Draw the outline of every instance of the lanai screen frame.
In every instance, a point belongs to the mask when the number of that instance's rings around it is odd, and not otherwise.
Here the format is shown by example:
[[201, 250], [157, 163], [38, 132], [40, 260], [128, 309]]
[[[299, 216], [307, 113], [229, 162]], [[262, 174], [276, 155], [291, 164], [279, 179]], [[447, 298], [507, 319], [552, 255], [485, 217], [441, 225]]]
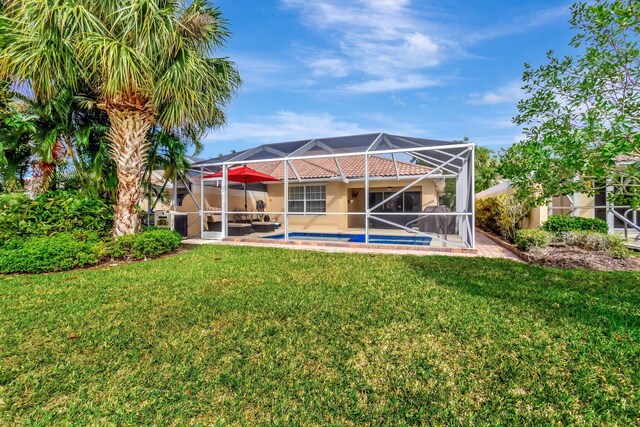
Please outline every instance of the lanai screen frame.
[[[413, 186], [427, 179], [456, 178], [456, 212], [424, 212], [403, 214], [422, 217], [437, 216], [453, 216], [457, 217], [458, 233], [467, 248], [475, 249], [475, 171], [474, 167], [475, 143], [439, 141], [389, 135], [383, 132], [378, 134], [371, 134], [372, 141], [365, 150], [360, 149], [333, 149], [322, 142], [335, 138], [322, 138], [286, 143], [265, 144], [218, 160], [214, 159], [195, 164], [193, 168], [200, 173], [200, 200], [199, 207], [201, 238], [204, 238], [204, 228], [205, 216], [211, 214], [221, 215], [222, 219], [220, 238], [228, 237], [229, 214], [240, 215], [266, 214], [284, 216], [283, 232], [285, 241], [289, 241], [289, 186], [295, 184], [341, 180], [345, 182], [365, 181], [365, 212], [326, 212], [322, 215], [359, 215], [365, 217], [365, 244], [369, 244], [369, 223], [371, 218], [415, 234], [434, 238], [434, 233], [420, 232], [380, 218], [391, 214], [372, 211], [377, 207]], [[268, 211], [229, 211], [229, 189], [228, 170], [233, 167], [266, 162], [283, 162], [284, 179], [282, 181], [284, 188], [284, 212]], [[400, 175], [396, 172], [396, 176], [370, 177], [369, 158], [373, 156], [390, 155], [397, 166], [395, 155], [404, 154], [424, 162], [432, 168], [429, 172], [418, 175]], [[300, 178], [292, 162], [298, 160], [320, 159], [321, 158], [336, 158], [336, 166], [340, 176], [336, 178], [318, 178], [308, 179]], [[374, 206], [369, 206], [370, 182], [382, 179], [412, 180], [412, 182]], [[204, 211], [204, 184], [205, 180], [220, 181], [221, 195], [221, 211]], [[349, 178], [344, 175], [338, 157], [364, 156], [364, 178]], [[383, 143], [390, 147], [394, 145], [389, 137], [415, 144], [415, 147], [381, 149], [377, 148]], [[204, 178], [212, 166], [222, 168], [222, 178]], [[288, 153], [279, 150], [274, 147], [301, 142], [305, 143]], [[315, 148], [326, 150], [325, 154], [303, 155]], [[251, 157], [266, 152], [266, 157], [255, 158]], [[362, 138], [370, 135], [355, 135], [351, 138]], [[293, 179], [289, 175], [290, 167], [294, 173]]]

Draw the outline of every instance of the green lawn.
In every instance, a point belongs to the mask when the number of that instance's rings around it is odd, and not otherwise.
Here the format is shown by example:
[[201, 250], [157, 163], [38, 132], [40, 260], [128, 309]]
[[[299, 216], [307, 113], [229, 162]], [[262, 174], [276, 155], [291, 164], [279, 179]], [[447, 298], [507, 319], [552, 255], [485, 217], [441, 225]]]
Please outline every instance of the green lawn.
[[427, 257], [332, 254], [277, 249], [207, 246], [154, 261], [101, 269], [35, 276], [0, 277], [0, 424], [147, 425], [151, 424], [194, 425], [273, 425], [548, 424], [640, 424], [640, 274], [551, 270], [503, 260]]

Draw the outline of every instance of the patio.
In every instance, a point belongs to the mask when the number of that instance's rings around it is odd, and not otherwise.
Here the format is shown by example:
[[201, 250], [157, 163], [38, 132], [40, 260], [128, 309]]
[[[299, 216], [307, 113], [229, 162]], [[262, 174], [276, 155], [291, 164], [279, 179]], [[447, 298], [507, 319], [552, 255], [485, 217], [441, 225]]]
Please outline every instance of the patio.
[[405, 137], [380, 133], [269, 144], [194, 164], [196, 186], [190, 194], [196, 208], [185, 212], [198, 215], [191, 222], [199, 221], [199, 239], [234, 239], [299, 241], [328, 241], [356, 243], [420, 246], [432, 249], [475, 249], [473, 171], [474, 144]]

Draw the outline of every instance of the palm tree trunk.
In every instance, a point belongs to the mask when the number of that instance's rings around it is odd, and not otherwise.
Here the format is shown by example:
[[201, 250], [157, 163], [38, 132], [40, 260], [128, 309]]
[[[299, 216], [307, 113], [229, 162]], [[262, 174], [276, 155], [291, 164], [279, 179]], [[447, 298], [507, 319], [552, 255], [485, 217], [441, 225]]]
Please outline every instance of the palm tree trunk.
[[153, 117], [148, 111], [129, 109], [124, 110], [118, 109], [106, 109], [110, 120], [110, 127], [108, 135], [111, 145], [111, 155], [115, 163], [118, 182], [114, 219], [113, 235], [120, 236], [139, 232], [141, 224], [137, 209], [142, 197], [142, 190], [141, 186], [149, 143], [146, 136], [153, 122]]

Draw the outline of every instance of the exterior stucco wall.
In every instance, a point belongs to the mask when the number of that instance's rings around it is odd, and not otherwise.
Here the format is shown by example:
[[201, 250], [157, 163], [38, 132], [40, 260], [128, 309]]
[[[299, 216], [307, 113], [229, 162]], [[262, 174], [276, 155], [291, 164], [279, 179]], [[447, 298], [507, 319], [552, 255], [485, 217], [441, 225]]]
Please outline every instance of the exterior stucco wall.
[[[326, 185], [326, 194], [327, 212], [341, 213], [346, 212], [363, 212], [365, 207], [365, 200], [364, 181], [346, 183], [339, 181], [331, 181], [324, 183], [317, 183]], [[351, 215], [311, 214], [303, 215], [289, 214], [289, 227], [291, 231], [302, 231], [306, 230], [323, 231], [343, 231], [349, 228], [365, 228], [364, 215]], [[267, 184], [268, 189], [267, 210], [272, 211], [284, 211], [284, 185], [281, 183]], [[422, 191], [422, 207], [437, 205], [437, 197], [433, 180], [425, 180], [408, 190]], [[389, 179], [391, 180], [370, 181], [370, 191], [380, 190], [396, 192], [414, 180], [399, 180]], [[282, 222], [284, 217], [272, 218]], [[298, 185], [294, 183], [290, 185]]]
[[[312, 230], [327, 231], [334, 231], [345, 230], [347, 227], [347, 215], [303, 214], [289, 214], [288, 222], [290, 231]], [[332, 181], [334, 182], [316, 183], [320, 185], [326, 185], [326, 208], [327, 212], [346, 212], [348, 203], [345, 184], [342, 182]], [[282, 212], [284, 211], [284, 183], [267, 184], [268, 192], [267, 210]], [[282, 223], [284, 220], [284, 215], [276, 215], [273, 219]], [[306, 185], [314, 185], [315, 183], [309, 183]]]

